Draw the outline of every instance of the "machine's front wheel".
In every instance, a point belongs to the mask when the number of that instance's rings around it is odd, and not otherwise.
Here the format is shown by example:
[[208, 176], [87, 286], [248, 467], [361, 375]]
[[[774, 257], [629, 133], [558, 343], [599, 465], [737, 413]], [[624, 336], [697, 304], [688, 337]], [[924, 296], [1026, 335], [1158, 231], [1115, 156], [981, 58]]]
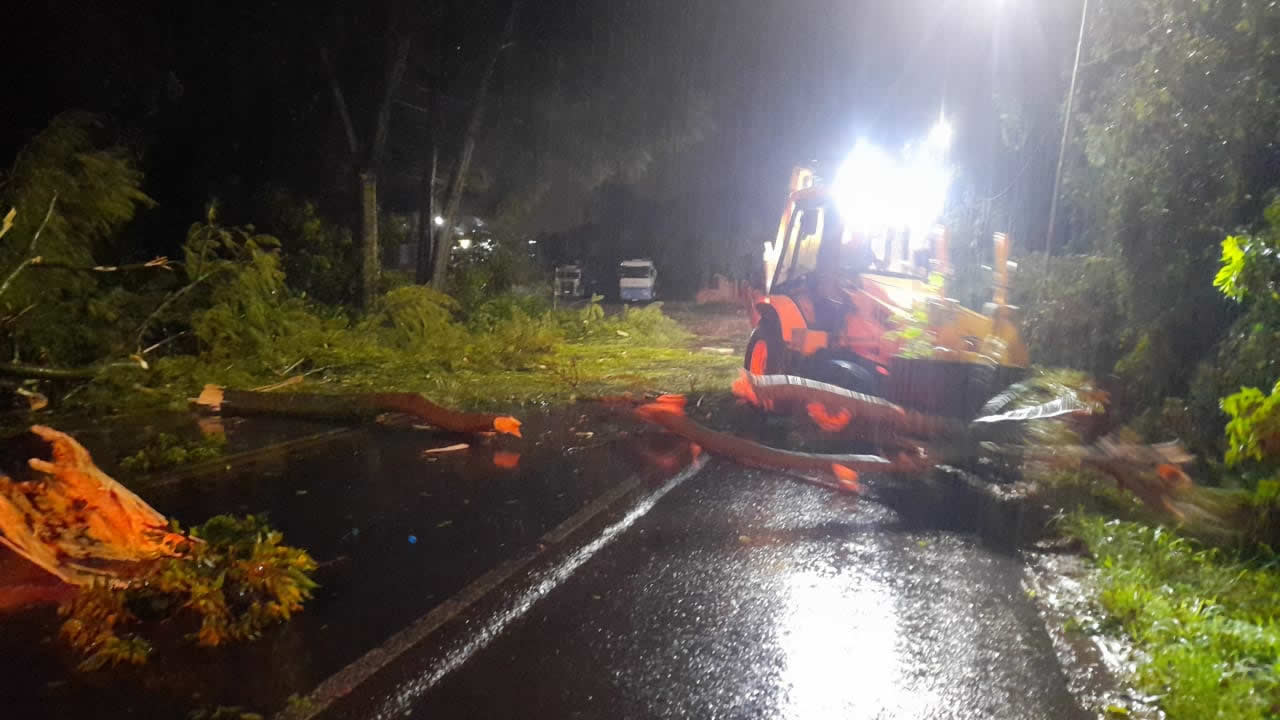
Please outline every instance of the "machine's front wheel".
[[786, 361], [787, 349], [783, 341], [777, 321], [770, 318], [764, 318], [753, 331], [747, 344], [743, 367], [749, 372], [756, 375], [782, 374], [786, 372]]

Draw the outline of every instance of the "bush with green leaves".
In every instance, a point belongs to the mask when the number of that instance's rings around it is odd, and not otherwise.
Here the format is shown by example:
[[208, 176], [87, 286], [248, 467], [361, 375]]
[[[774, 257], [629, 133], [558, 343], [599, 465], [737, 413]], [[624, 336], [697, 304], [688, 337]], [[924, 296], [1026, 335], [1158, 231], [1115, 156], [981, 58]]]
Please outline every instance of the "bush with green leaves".
[[1218, 550], [1204, 548], [1166, 528], [1077, 514], [1067, 518], [1064, 530], [1083, 540], [1099, 564], [1099, 602], [1109, 617], [1099, 631], [1122, 629], [1145, 654], [1135, 676], [1141, 689], [1159, 698], [1160, 705], [1171, 720], [1218, 718], [1229, 720], [1260, 720], [1273, 717], [1280, 704], [1280, 632], [1280, 573], [1275, 556], [1237, 557]]
[[1046, 273], [1039, 259], [1020, 269], [1014, 288], [1013, 303], [1026, 309], [1022, 324], [1023, 337], [1033, 362], [1044, 366], [1077, 368], [1103, 378], [1112, 373], [1131, 341], [1135, 323], [1128, 310], [1125, 271], [1120, 261], [1109, 257], [1076, 255], [1052, 258]]
[[31, 255], [34, 236], [40, 231], [33, 253], [43, 259], [46, 268], [29, 268], [16, 275], [0, 300], [0, 321], [6, 331], [0, 335], [0, 351], [5, 357], [50, 364], [82, 365], [123, 350], [130, 322], [141, 311], [135, 295], [122, 289], [123, 278], [93, 273], [45, 269], [54, 264], [82, 268], [121, 262], [124, 251], [117, 242], [121, 229], [152, 201], [142, 190], [142, 176], [128, 150], [108, 143], [110, 137], [99, 118], [85, 113], [63, 113], [22, 149], [0, 185], [0, 215], [16, 210], [13, 227], [0, 240], [0, 272], [7, 276]]
[[275, 188], [265, 193], [263, 228], [279, 239], [281, 254], [281, 265], [289, 280], [290, 287], [305, 297], [328, 304], [349, 304], [357, 295], [359, 283], [359, 250], [349, 229], [336, 224], [323, 216], [314, 202], [303, 199], [282, 188]]
[[[1225, 456], [1226, 466], [1244, 471], [1241, 477], [1247, 480], [1274, 475], [1280, 468], [1280, 382], [1275, 382], [1280, 376], [1280, 204], [1280, 199], [1267, 207], [1263, 231], [1250, 235], [1229, 236], [1223, 240], [1220, 268], [1213, 283], [1225, 296], [1244, 306], [1244, 313], [1233, 325], [1218, 354], [1217, 363], [1201, 369], [1199, 395], [1202, 406], [1219, 397], [1221, 411], [1227, 415]], [[1270, 395], [1263, 389], [1271, 387]]]
[[1227, 446], [1225, 460], [1228, 467], [1251, 466], [1280, 479], [1280, 382], [1276, 382], [1269, 395], [1256, 388], [1248, 387], [1222, 400], [1222, 408], [1230, 419], [1226, 426]]
[[619, 314], [607, 315], [599, 301], [603, 299], [598, 295], [592, 297], [585, 307], [575, 310], [566, 311], [560, 315], [562, 326], [570, 337], [594, 342], [641, 343], [658, 347], [671, 347], [687, 343], [692, 336], [684, 327], [663, 312], [661, 301], [642, 306], [625, 305]]
[[527, 253], [522, 252], [514, 241], [492, 241], [489, 248], [474, 246], [469, 251], [453, 253], [447, 288], [448, 294], [457, 300], [461, 309], [469, 314], [489, 299], [506, 293], [516, 286], [527, 283], [534, 279], [537, 271]]
[[201, 646], [212, 647], [257, 638], [268, 626], [288, 620], [310, 597], [316, 585], [311, 577], [317, 565], [305, 551], [282, 544], [282, 534], [270, 528], [261, 516], [233, 517], [219, 515], [190, 530], [192, 541], [186, 544], [182, 556], [158, 560], [125, 588], [97, 585], [83, 588], [61, 607], [61, 636], [82, 658], [80, 669], [91, 670], [120, 663], [138, 664], [146, 661], [154, 646], [147, 636], [163, 624], [190, 628], [188, 639]]
[[426, 286], [411, 285], [395, 289], [377, 298], [357, 329], [370, 339], [388, 347], [417, 353], [445, 362], [461, 357], [468, 339], [465, 328], [457, 321], [459, 307], [454, 298]]

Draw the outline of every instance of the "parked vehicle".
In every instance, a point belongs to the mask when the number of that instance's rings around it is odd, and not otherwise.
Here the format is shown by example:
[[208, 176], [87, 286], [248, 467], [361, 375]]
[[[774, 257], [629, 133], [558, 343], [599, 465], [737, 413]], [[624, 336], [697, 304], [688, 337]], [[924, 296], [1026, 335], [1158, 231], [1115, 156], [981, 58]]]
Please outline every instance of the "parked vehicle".
[[657, 274], [656, 269], [652, 261], [647, 259], [624, 260], [619, 267], [619, 285], [620, 297], [623, 302], [644, 302], [656, 300], [655, 287]]
[[556, 266], [554, 290], [557, 295], [564, 297], [571, 297], [575, 298], [584, 296], [584, 286], [582, 268], [576, 264]]

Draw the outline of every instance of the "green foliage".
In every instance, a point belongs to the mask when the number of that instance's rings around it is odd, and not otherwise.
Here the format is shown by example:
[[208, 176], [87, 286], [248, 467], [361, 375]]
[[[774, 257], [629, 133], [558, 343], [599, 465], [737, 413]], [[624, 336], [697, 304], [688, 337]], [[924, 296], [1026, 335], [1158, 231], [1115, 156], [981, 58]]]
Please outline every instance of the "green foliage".
[[209, 352], [225, 357], [257, 356], [270, 349], [281, 335], [292, 330], [289, 313], [283, 312], [288, 298], [278, 255], [269, 250], [279, 244], [273, 237], [254, 233], [252, 227], [224, 227], [211, 223], [192, 225], [184, 250], [188, 280], [192, 283], [208, 283], [207, 307], [194, 312], [191, 323], [196, 335]]
[[[1092, 365], [1071, 364], [1106, 373], [1116, 361], [1126, 413], [1158, 407], [1166, 396], [1184, 396], [1192, 413], [1203, 418], [1197, 451], [1211, 450], [1218, 398], [1245, 385], [1271, 384], [1276, 374], [1261, 380], [1224, 346], [1210, 368], [1197, 368], [1198, 362], [1210, 359], [1233, 315], [1209, 282], [1208, 269], [1226, 249], [1227, 258], [1217, 284], [1232, 297], [1243, 297], [1249, 282], [1243, 251], [1257, 240], [1236, 236], [1221, 244], [1226, 230], [1253, 220], [1277, 177], [1262, 148], [1271, 148], [1280, 118], [1280, 88], [1274, 68], [1275, 38], [1280, 30], [1280, 6], [1237, 2], [1182, 2], [1178, 0], [1136, 0], [1098, 5], [1089, 22], [1086, 62], [1082, 67], [1074, 148], [1084, 161], [1065, 178], [1073, 206], [1072, 225], [1083, 230], [1078, 240], [1090, 244], [1093, 252], [1116, 258], [1123, 269], [1119, 308], [1112, 307], [1109, 293], [1095, 296], [1102, 305], [1089, 311], [1099, 325], [1091, 336], [1106, 347], [1088, 348], [1090, 335], [1073, 333], [1073, 339], [1099, 359]], [[1242, 330], [1257, 323], [1234, 328], [1228, 344], [1239, 345]], [[1067, 323], [1079, 316], [1062, 313]], [[1261, 351], [1246, 361], [1261, 360]]]
[[[15, 227], [5, 238], [1, 259], [6, 267], [12, 267], [20, 259], [32, 235], [39, 226], [55, 194], [57, 198], [55, 212], [41, 236], [37, 252], [47, 260], [84, 265], [92, 265], [96, 254], [108, 249], [117, 232], [133, 218], [139, 207], [152, 205], [152, 201], [141, 190], [143, 176], [128, 153], [121, 147], [100, 148], [101, 122], [90, 114], [73, 112], [56, 116], [47, 128], [29, 142], [20, 152], [5, 179], [2, 197], [5, 212], [10, 206], [19, 209]], [[28, 283], [28, 292], [40, 290], [45, 281]]]
[[1242, 388], [1239, 392], [1222, 399], [1222, 409], [1231, 418], [1226, 427], [1228, 446], [1225, 459], [1228, 466], [1235, 466], [1247, 460], [1280, 464], [1280, 382], [1276, 382], [1269, 396], [1256, 388]]
[[480, 304], [469, 314], [467, 324], [474, 332], [488, 332], [496, 328], [504, 322], [511, 320], [519, 314], [531, 317], [541, 316], [551, 309], [551, 303], [544, 297], [513, 292], [507, 292], [492, 297]]
[[346, 304], [357, 296], [359, 280], [359, 261], [358, 248], [349, 229], [332, 223], [321, 215], [314, 202], [300, 199], [284, 189], [274, 189], [267, 194], [263, 227], [280, 240], [282, 268], [289, 279], [290, 287], [305, 297], [329, 304]]
[[188, 713], [187, 720], [263, 720], [263, 714], [250, 711], [240, 706], [220, 706], [201, 708]]
[[1204, 549], [1166, 529], [1078, 514], [1066, 519], [1066, 531], [1084, 540], [1099, 565], [1101, 605], [1107, 613], [1111, 627], [1125, 631], [1146, 655], [1135, 678], [1143, 689], [1159, 697], [1161, 706], [1172, 720], [1213, 717], [1234, 720], [1271, 718], [1280, 700], [1280, 603], [1280, 575], [1272, 558], [1238, 559], [1217, 550]]
[[465, 346], [465, 330], [454, 320], [459, 310], [458, 303], [451, 297], [431, 288], [413, 285], [395, 289], [376, 299], [359, 330], [375, 334], [383, 344], [400, 349], [425, 352], [446, 356]]
[[662, 303], [658, 302], [643, 306], [625, 306], [619, 314], [606, 317], [596, 295], [586, 307], [564, 317], [566, 330], [574, 337], [595, 342], [612, 342], [644, 344], [660, 347], [669, 347], [687, 343], [691, 336], [680, 324], [662, 312]]
[[488, 299], [508, 292], [517, 285], [527, 283], [536, 278], [537, 271], [527, 253], [522, 253], [517, 245], [510, 242], [491, 241], [491, 247], [473, 246], [469, 251], [453, 253], [447, 288], [449, 295], [456, 299], [464, 312], [471, 313]]
[[[48, 127], [23, 147], [0, 187], [0, 215], [12, 208], [17, 211], [15, 225], [0, 241], [0, 271], [6, 276], [27, 257], [30, 244], [56, 195], [56, 202], [34, 252], [45, 261], [80, 266], [119, 262], [116, 237], [139, 209], [153, 203], [141, 190], [142, 174], [122, 147], [103, 147], [101, 125], [95, 117], [82, 113], [65, 113], [54, 118]], [[0, 312], [7, 317], [2, 351], [5, 356], [71, 365], [94, 361], [125, 346], [122, 323], [111, 322], [112, 317], [136, 310], [136, 298], [116, 286], [119, 281], [85, 273], [28, 269], [18, 275], [0, 301]]]
[[1249, 300], [1272, 311], [1280, 306], [1280, 199], [1276, 199], [1264, 212], [1265, 230], [1255, 235], [1239, 236], [1228, 236], [1223, 239], [1221, 247], [1221, 266], [1212, 283], [1227, 297], [1238, 302]]
[[527, 369], [540, 361], [564, 340], [564, 333], [550, 310], [537, 315], [531, 315], [517, 308], [509, 319], [497, 323], [486, 333], [477, 337], [490, 361], [499, 367], [515, 369]]
[[586, 305], [578, 311], [578, 318], [584, 327], [589, 327], [594, 324], [603, 321], [605, 314], [602, 304], [603, 296], [594, 293]]
[[309, 597], [316, 586], [310, 577], [317, 565], [305, 551], [281, 544], [282, 534], [270, 528], [260, 516], [217, 516], [190, 531], [190, 537], [200, 539], [187, 544], [184, 556], [157, 561], [125, 589], [99, 585], [83, 588], [59, 610], [64, 617], [60, 636], [83, 657], [80, 668], [87, 671], [120, 663], [145, 663], [153, 644], [143, 634], [163, 623], [181, 622], [195, 627], [189, 639], [208, 647], [257, 638], [270, 625], [288, 620]]
[[1280, 291], [1280, 204], [1279, 200], [1270, 205], [1264, 214], [1265, 226], [1262, 232], [1247, 236], [1228, 236], [1222, 243], [1221, 267], [1213, 283], [1223, 294], [1245, 306], [1245, 313], [1233, 326], [1219, 353], [1217, 365], [1204, 370], [1200, 376], [1207, 391], [1202, 391], [1202, 402], [1207, 404], [1208, 391], [1222, 398], [1220, 408], [1227, 415], [1225, 461], [1229, 468], [1247, 464], [1255, 471], [1271, 473], [1280, 467], [1280, 383], [1276, 383], [1270, 395], [1257, 388], [1269, 385], [1280, 373]]
[[1067, 256], [1052, 258], [1046, 275], [1038, 260], [1020, 271], [1014, 289], [1014, 303], [1027, 309], [1022, 322], [1022, 336], [1033, 361], [1041, 365], [1078, 368], [1099, 376], [1109, 375], [1122, 356], [1137, 324], [1129, 312], [1127, 301], [1127, 278], [1122, 264], [1113, 258], [1094, 256]]
[[193, 442], [183, 442], [176, 436], [161, 432], [153, 438], [141, 449], [136, 453], [123, 459], [120, 464], [122, 469], [135, 473], [147, 473], [168, 469], [219, 457], [225, 452], [226, 440], [224, 435], [210, 435]]

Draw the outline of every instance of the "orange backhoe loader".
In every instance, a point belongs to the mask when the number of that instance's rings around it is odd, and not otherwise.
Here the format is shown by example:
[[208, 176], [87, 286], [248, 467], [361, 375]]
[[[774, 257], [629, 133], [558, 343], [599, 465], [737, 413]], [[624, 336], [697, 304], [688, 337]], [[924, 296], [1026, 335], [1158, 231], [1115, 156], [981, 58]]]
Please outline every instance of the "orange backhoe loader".
[[951, 273], [945, 228], [935, 227], [925, 232], [893, 227], [868, 228], [866, 223], [842, 216], [842, 204], [834, 191], [824, 186], [808, 168], [794, 170], [776, 241], [765, 250], [766, 288], [752, 303], [753, 332], [746, 348], [744, 367], [757, 375], [788, 374], [812, 378], [881, 397], [914, 410], [963, 418], [972, 417], [986, 400], [1025, 373], [1029, 357], [1018, 330], [1014, 308], [1007, 304], [1009, 240], [1002, 232], [995, 235], [992, 300], [978, 313], [946, 297], [946, 280]]

